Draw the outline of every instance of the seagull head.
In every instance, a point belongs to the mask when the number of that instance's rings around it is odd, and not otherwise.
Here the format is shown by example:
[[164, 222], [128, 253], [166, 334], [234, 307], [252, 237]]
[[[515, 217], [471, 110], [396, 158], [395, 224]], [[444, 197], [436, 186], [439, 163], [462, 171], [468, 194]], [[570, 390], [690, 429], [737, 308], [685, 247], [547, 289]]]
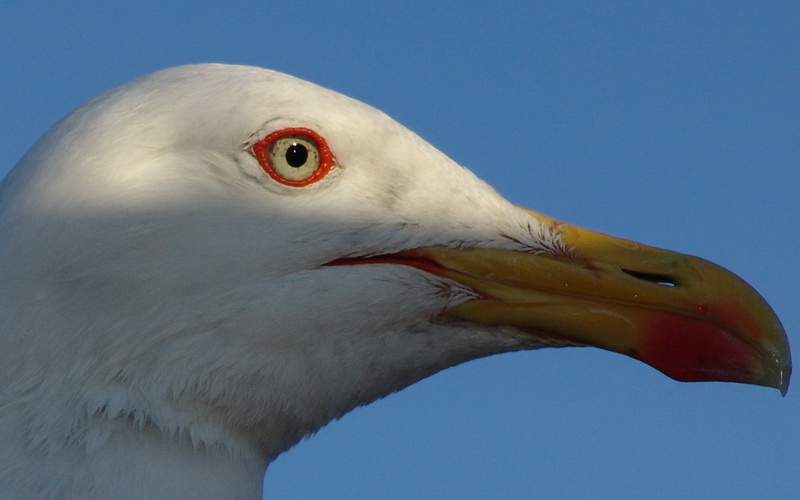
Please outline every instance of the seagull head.
[[764, 300], [740, 278], [707, 261], [588, 231], [513, 205], [463, 167], [378, 110], [334, 92], [280, 73], [249, 67], [199, 64], [162, 71], [104, 93], [62, 120], [31, 149], [5, 181], [0, 191], [1, 279], [4, 395], [24, 416], [27, 439], [51, 447], [74, 441], [101, 443], [109, 434], [92, 435], [92, 422], [123, 420], [210, 446], [255, 447], [268, 460], [334, 418], [455, 364], [496, 353], [553, 346], [596, 346], [636, 358], [679, 380], [743, 382], [786, 389], [791, 368], [787, 340], [779, 321]]

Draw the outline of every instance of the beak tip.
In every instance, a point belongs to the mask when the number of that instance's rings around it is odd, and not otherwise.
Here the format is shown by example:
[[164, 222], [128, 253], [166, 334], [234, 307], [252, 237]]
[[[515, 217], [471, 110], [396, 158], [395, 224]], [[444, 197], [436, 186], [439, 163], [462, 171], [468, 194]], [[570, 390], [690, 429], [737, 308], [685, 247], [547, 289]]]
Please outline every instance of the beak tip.
[[744, 383], [776, 388], [785, 396], [788, 390], [792, 368], [789, 346], [782, 328], [769, 330], [767, 335], [743, 336], [732, 334], [728, 330], [695, 318], [689, 318], [657, 311], [650, 316], [641, 350], [636, 358], [648, 364], [679, 381], [719, 381]]
[[764, 343], [761, 344], [760, 357], [762, 361], [764, 385], [776, 388], [780, 391], [782, 396], [785, 397], [789, 388], [792, 371], [792, 361], [789, 343], [784, 329], [775, 315], [771, 313], [774, 320], [773, 326], [764, 337]]
[[785, 397], [788, 391], [789, 386], [790, 382], [792, 369], [791, 362], [790, 358], [787, 358], [787, 361], [783, 367], [779, 371], [779, 382], [777, 387], [780, 391], [782, 396]]

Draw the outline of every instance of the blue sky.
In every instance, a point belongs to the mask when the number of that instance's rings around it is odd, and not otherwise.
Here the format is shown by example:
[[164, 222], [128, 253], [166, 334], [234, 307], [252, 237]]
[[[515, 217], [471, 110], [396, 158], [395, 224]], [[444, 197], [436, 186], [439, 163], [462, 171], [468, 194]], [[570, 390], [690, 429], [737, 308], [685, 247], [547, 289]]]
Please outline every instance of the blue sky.
[[[798, 224], [800, 185], [800, 8], [796, 2], [315, 2], [132, 2], [0, 0], [0, 176], [4, 175], [42, 133], [81, 102], [110, 87], [161, 68], [195, 62], [245, 63], [277, 69], [343, 92], [382, 109], [491, 183], [511, 201], [583, 226], [710, 259], [743, 276], [765, 296], [782, 319], [796, 352], [800, 352]], [[524, 498], [787, 498], [800, 496], [800, 394], [795, 386], [784, 399], [776, 390], [731, 384], [680, 384], [628, 358], [592, 349], [563, 349], [497, 356], [450, 369], [404, 391], [347, 415], [278, 459], [269, 470], [265, 485], [270, 498], [433, 499]]]

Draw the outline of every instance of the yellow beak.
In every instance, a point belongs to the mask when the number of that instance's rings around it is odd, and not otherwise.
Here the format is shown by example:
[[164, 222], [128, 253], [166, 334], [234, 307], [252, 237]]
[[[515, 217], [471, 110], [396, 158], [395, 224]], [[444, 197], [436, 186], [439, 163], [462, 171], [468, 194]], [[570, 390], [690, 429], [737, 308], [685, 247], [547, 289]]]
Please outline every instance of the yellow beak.
[[398, 264], [411, 266], [456, 281], [475, 291], [480, 297], [445, 310], [444, 315], [475, 322], [511, 326], [531, 335], [532, 340], [559, 345], [589, 345], [621, 353], [642, 361], [679, 381], [728, 381], [775, 387], [785, 395], [791, 375], [791, 359], [789, 345], [781, 323], [766, 301], [742, 279], [721, 267], [705, 260], [590, 231], [530, 211], [532, 216], [558, 233], [568, 250], [565, 255], [536, 254], [500, 249], [464, 249], [441, 247], [428, 247], [382, 256], [338, 259], [329, 265], [368, 264]]
[[499, 249], [458, 249], [439, 247], [423, 248], [399, 255], [424, 264], [407, 263], [461, 283], [477, 292], [482, 297], [451, 308], [445, 314], [456, 318], [483, 323], [514, 326], [532, 335], [566, 344], [589, 345], [621, 353], [642, 361], [679, 381], [730, 381], [774, 387], [786, 394], [791, 372], [791, 358], [787, 338], [778, 318], [761, 296], [743, 280], [719, 266], [704, 260], [597, 233], [556, 221], [540, 214], [531, 213], [535, 218], [555, 228], [570, 251], [568, 256], [531, 254]]

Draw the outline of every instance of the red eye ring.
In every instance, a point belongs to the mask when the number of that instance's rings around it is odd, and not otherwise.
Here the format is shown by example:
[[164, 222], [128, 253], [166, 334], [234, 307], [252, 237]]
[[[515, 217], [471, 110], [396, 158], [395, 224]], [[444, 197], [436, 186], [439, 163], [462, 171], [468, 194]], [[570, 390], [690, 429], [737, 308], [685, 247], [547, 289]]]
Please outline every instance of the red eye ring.
[[[335, 164], [334, 156], [324, 139], [314, 131], [306, 128], [298, 127], [293, 127], [279, 130], [268, 135], [252, 147], [252, 152], [264, 171], [277, 182], [294, 187], [302, 187], [318, 181], [324, 177]], [[289, 158], [289, 151], [284, 152], [287, 156], [283, 158], [276, 156], [276, 145], [285, 147], [288, 140], [293, 140], [290, 145], [301, 148], [303, 155], [299, 162], [292, 162], [293, 158]], [[307, 164], [305, 155], [310, 155], [313, 163]], [[310, 152], [306, 146], [310, 146]], [[284, 160], [288, 164], [282, 164]], [[303, 143], [298, 146], [297, 142]]]

